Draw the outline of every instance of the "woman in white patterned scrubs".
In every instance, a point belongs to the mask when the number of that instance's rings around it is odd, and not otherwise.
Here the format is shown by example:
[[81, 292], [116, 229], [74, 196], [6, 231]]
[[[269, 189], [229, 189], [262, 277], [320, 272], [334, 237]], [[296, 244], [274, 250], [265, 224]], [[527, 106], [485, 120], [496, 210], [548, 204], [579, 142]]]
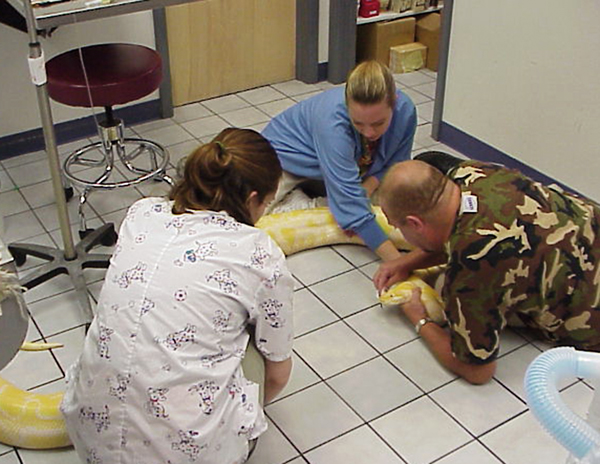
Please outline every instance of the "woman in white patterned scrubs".
[[264, 402], [270, 402], [287, 383], [291, 369], [293, 283], [282, 252], [267, 234], [253, 226], [276, 190], [281, 173], [280, 161], [269, 143], [257, 132], [246, 129], [227, 129], [188, 157], [184, 176], [173, 189], [169, 198], [144, 198], [130, 207], [124, 221], [99, 300], [96, 314], [86, 338], [82, 355], [69, 371], [67, 389], [61, 406], [72, 441], [83, 462], [98, 464], [179, 464], [183, 463], [224, 464], [244, 463], [249, 453], [250, 444], [267, 429], [259, 384], [247, 379], [241, 362], [254, 343], [264, 360]]

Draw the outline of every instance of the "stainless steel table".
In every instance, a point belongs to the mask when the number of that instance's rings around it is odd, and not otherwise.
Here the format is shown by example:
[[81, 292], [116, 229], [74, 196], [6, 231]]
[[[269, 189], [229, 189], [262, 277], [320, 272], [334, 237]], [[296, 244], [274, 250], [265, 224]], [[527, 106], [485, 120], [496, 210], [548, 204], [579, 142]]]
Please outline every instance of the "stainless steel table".
[[[33, 23], [38, 30], [48, 29], [53, 27], [120, 15], [170, 6], [189, 2], [190, 0], [73, 0], [46, 1], [42, 0], [34, 0], [32, 4], [33, 16]], [[28, 2], [24, 0], [7, 0], [11, 5], [25, 17], [27, 17]]]

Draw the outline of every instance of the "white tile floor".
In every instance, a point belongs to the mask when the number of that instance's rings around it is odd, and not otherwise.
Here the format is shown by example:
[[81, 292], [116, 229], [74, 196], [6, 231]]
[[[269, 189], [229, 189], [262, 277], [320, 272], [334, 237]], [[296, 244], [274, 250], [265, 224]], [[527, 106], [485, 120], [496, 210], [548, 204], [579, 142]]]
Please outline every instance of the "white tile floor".
[[[503, 339], [499, 369], [494, 379], [486, 386], [472, 387], [441, 368], [396, 309], [382, 308], [377, 302], [370, 279], [377, 267], [376, 256], [363, 247], [346, 245], [306, 251], [290, 257], [289, 266], [297, 281], [295, 299], [295, 320], [296, 334], [293, 377], [281, 397], [266, 408], [270, 425], [250, 462], [254, 464], [359, 464], [426, 463], [453, 464], [498, 464], [565, 463], [568, 454], [544, 432], [531, 415], [524, 400], [522, 381], [526, 367], [546, 346], [509, 331]], [[135, 126], [132, 130], [169, 147], [172, 165], [198, 145], [229, 125], [262, 129], [271, 117], [291, 105], [330, 86], [327, 82], [312, 85], [291, 81], [176, 108], [174, 118]], [[21, 353], [1, 372], [2, 376], [25, 389], [46, 392], [62, 390], [64, 372], [77, 355], [83, 339], [82, 317], [67, 278], [58, 276], [25, 294], [32, 315], [28, 338], [62, 342], [66, 346], [51, 353]], [[53, 205], [53, 198], [44, 152], [36, 152], [0, 162], [0, 206], [5, 217], [4, 242], [20, 241], [63, 246]], [[415, 153], [427, 149], [451, 150], [430, 138], [436, 74], [428, 71], [396, 76], [398, 84], [417, 104], [419, 124], [414, 147]], [[92, 227], [108, 221], [120, 224], [127, 207], [141, 196], [164, 193], [164, 186], [153, 184], [130, 189], [96, 193], [90, 197]], [[79, 461], [72, 449], [44, 451], [14, 449], [0, 444], [0, 464], [75, 464]], [[563, 397], [575, 411], [586, 412], [593, 390], [583, 381], [564, 384]], [[87, 274], [90, 295], [96, 299], [102, 284], [103, 271], [91, 270]], [[58, 148], [62, 155], [83, 144], [82, 140]], [[29, 258], [21, 273], [40, 264], [35, 258]], [[76, 202], [70, 202], [71, 222], [77, 223]]]

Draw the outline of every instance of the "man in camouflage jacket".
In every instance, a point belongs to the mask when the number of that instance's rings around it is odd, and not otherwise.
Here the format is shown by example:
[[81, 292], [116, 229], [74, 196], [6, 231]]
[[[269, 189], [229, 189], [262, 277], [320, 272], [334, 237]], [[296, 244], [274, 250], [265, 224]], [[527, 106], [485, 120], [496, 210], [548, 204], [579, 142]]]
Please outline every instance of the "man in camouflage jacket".
[[546, 187], [516, 171], [495, 165], [471, 161], [462, 162], [445, 175], [426, 163], [414, 160], [396, 164], [384, 180], [380, 195], [381, 205], [391, 224], [401, 229], [407, 240], [419, 248], [404, 257], [383, 265], [373, 279], [380, 291], [416, 269], [447, 262], [443, 292], [448, 331], [429, 321], [416, 291], [411, 302], [402, 307], [440, 362], [449, 369], [472, 383], [485, 383], [494, 375], [501, 333], [508, 321], [516, 317], [551, 341], [584, 349], [600, 349], [600, 205], [567, 193], [556, 187]]

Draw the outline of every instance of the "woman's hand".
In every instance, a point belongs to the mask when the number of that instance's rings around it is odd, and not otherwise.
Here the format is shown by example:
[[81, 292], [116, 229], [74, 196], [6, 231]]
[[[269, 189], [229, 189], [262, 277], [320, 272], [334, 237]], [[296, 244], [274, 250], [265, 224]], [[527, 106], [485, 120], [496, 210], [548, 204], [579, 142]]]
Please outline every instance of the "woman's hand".
[[379, 181], [376, 177], [372, 176], [370, 176], [365, 179], [362, 183], [362, 185], [365, 190], [366, 196], [369, 198], [373, 197], [372, 196], [379, 186]]
[[264, 398], [264, 404], [268, 404], [284, 389], [288, 382], [292, 371], [292, 359], [291, 357], [283, 361], [278, 362], [270, 361], [265, 359], [265, 375]]

